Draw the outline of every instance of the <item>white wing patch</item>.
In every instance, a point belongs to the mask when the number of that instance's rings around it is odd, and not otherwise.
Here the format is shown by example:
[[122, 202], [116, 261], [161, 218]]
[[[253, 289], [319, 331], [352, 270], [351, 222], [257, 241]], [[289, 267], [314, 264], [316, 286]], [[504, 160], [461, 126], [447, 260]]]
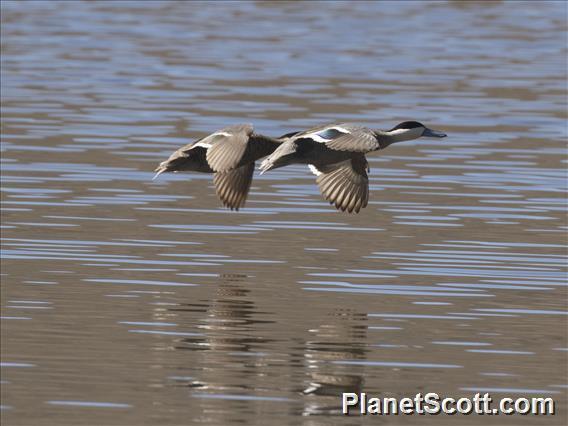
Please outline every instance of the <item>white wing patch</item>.
[[316, 133], [312, 133], [305, 136], [307, 138], [309, 138], [317, 142], [324, 143], [328, 142], [332, 139], [326, 139], [320, 136]]
[[[326, 143], [332, 140], [339, 135], [336, 133], [351, 134], [351, 132], [344, 128], [339, 126], [332, 126], [316, 132], [305, 135], [304, 137], [309, 138], [316, 142], [322, 143]], [[330, 131], [332, 134], [332, 136], [329, 135]], [[333, 135], [333, 131], [337, 132]]]
[[208, 136], [201, 141], [195, 144], [194, 147], [202, 147], [207, 149], [211, 148], [213, 144], [209, 142], [217, 136], [231, 137], [234, 136], [230, 133], [221, 131], [220, 132], [216, 132]]
[[311, 164], [308, 164], [308, 167], [313, 174], [317, 176], [318, 176], [322, 175], [325, 171], [325, 173], [329, 173], [330, 171], [343, 166], [347, 165], [351, 166], [351, 160], [349, 159], [350, 160], [339, 161], [341, 162], [326, 165], [322, 167], [322, 170], [318, 169], [315, 165]]
[[317, 176], [319, 176], [323, 173], [317, 169], [317, 167], [311, 164], [309, 164], [308, 167], [313, 174]]
[[329, 128], [331, 131], [331, 129], [336, 130], [343, 133], [350, 134], [351, 132], [342, 127], [336, 126], [334, 127]]
[[212, 144], [204, 142], [205, 141], [201, 141], [197, 143], [193, 146], [193, 148], [198, 147], [202, 147], [207, 149], [211, 148]]

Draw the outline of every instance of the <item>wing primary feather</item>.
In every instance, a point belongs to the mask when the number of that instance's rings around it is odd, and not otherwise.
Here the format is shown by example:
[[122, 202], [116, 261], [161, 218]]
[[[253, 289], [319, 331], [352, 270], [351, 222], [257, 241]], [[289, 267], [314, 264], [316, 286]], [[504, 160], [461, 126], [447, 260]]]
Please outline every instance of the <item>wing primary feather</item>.
[[368, 178], [366, 172], [367, 162], [363, 155], [354, 157], [350, 161], [324, 167], [319, 169], [322, 173], [317, 177], [316, 181], [324, 198], [338, 210], [350, 213], [357, 213], [363, 208], [367, 206], [368, 200]]
[[229, 171], [215, 173], [214, 178], [214, 182], [217, 194], [224, 206], [228, 207], [232, 210], [237, 210], [244, 206], [251, 185], [254, 168], [254, 163], [252, 162], [245, 165]]

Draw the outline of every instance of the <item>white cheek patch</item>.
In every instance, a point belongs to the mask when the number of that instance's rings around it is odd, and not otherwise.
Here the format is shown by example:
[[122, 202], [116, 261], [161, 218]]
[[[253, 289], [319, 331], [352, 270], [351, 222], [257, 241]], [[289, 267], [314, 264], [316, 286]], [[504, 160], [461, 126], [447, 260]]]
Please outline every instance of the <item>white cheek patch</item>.
[[424, 131], [424, 128], [422, 127], [418, 128], [411, 129], [410, 137], [417, 138], [421, 137]]
[[421, 127], [417, 127], [419, 128], [405, 129], [398, 129], [388, 132], [388, 134], [392, 136], [403, 137], [407, 140], [410, 140], [419, 138], [422, 134], [424, 129]]
[[314, 165], [310, 164], [309, 163], [308, 167], [313, 174], [317, 176], [320, 176], [322, 174]]
[[393, 131], [387, 132], [391, 135], [399, 135], [404, 134], [410, 131], [407, 129], [398, 129]]

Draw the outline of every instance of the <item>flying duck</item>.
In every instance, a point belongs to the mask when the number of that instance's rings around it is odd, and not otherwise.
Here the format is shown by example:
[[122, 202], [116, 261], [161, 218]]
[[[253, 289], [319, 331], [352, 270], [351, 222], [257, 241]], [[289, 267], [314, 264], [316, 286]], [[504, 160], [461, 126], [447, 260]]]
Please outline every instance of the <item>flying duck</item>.
[[422, 137], [431, 137], [444, 138], [446, 134], [430, 129], [417, 121], [405, 121], [389, 130], [372, 130], [365, 127], [347, 123], [318, 126], [306, 131], [288, 134], [283, 136], [284, 141], [260, 165], [261, 174], [269, 170], [296, 163], [307, 164], [312, 172], [317, 176], [316, 181], [324, 198], [340, 210], [357, 213], [363, 208], [367, 206], [369, 193], [367, 173], [369, 169], [365, 154], [374, 151], [384, 149], [394, 143], [416, 139]]
[[180, 148], [176, 151], [165, 161], [161, 162], [155, 170], [156, 174], [153, 179], [166, 172], [193, 171], [207, 173], [214, 173], [213, 180], [216, 192], [224, 206], [237, 210], [245, 204], [252, 180], [255, 161], [270, 154], [278, 147], [281, 141], [255, 133], [252, 124], [241, 124], [226, 127]]

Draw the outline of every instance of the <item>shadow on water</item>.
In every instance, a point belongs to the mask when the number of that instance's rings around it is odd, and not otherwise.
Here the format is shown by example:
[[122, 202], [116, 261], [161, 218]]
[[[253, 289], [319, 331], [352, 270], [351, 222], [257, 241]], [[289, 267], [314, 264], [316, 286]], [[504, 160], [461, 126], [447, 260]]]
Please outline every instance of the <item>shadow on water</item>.
[[[337, 397], [342, 392], [361, 392], [364, 384], [363, 367], [355, 366], [347, 371], [338, 371], [334, 364], [338, 360], [365, 360], [367, 327], [367, 316], [350, 309], [333, 308], [317, 327], [305, 331], [305, 337], [292, 338], [293, 353], [271, 354], [265, 350], [276, 343], [277, 339], [270, 337], [271, 324], [275, 323], [270, 314], [259, 310], [249, 295], [247, 275], [227, 274], [219, 277], [219, 283], [213, 299], [200, 301], [196, 303], [178, 303], [176, 307], [166, 308], [167, 316], [171, 321], [185, 315], [200, 317], [197, 328], [204, 333], [198, 336], [183, 338], [174, 343], [173, 349], [183, 351], [196, 351], [200, 371], [197, 375], [199, 379], [182, 374], [186, 369], [193, 373], [195, 369], [190, 366], [180, 369], [180, 375], [169, 376], [173, 386], [191, 387], [193, 397], [206, 400], [211, 412], [217, 411], [229, 401], [239, 401], [240, 411], [253, 412], [256, 401], [290, 402], [294, 408], [293, 413], [305, 415], [337, 414], [337, 405], [330, 401], [324, 406], [315, 396]], [[273, 396], [272, 381], [277, 377], [272, 370], [277, 367], [283, 368], [304, 385], [293, 390], [293, 397]], [[219, 417], [217, 421], [228, 420]], [[192, 365], [197, 359], [192, 357]]]

